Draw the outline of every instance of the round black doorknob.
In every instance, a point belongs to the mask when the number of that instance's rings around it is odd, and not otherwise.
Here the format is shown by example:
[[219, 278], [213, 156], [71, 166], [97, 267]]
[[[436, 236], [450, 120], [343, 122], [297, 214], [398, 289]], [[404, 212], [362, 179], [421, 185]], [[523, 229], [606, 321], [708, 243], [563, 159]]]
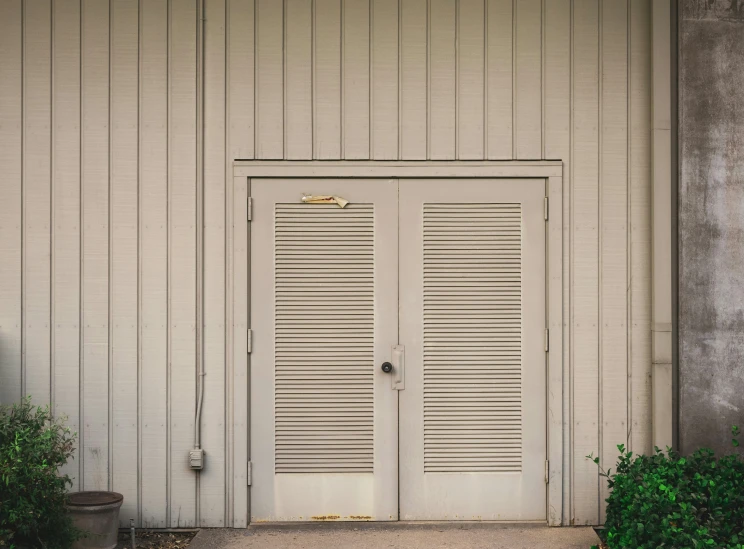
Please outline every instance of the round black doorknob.
[[384, 362], [381, 368], [383, 372], [388, 373], [392, 372], [393, 369], [393, 365], [389, 362]]

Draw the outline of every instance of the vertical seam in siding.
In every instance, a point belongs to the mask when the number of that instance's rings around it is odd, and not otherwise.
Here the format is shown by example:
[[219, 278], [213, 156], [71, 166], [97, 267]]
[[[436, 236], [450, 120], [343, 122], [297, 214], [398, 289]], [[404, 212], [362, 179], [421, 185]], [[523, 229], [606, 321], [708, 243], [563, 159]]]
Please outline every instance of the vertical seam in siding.
[[632, 14], [632, 0], [629, 0], [627, 12], [627, 75], [626, 79], [627, 93], [627, 106], [626, 113], [628, 130], [626, 134], [627, 158], [626, 181], [626, 238], [627, 242], [626, 253], [626, 292], [627, 308], [626, 331], [627, 353], [626, 363], [627, 385], [627, 433], [626, 445], [628, 450], [632, 450], [632, 409], [633, 405], [632, 392], [632, 292], [632, 219], [631, 215], [632, 185], [631, 171], [632, 161], [632, 81], [632, 26], [631, 22]]
[[27, 135], [26, 126], [26, 43], [26, 2], [22, 0], [21, 5], [21, 91], [21, 115], [22, 119], [21, 126], [21, 274], [21, 383], [21, 399], [26, 398], [26, 225], [26, 169], [25, 165], [26, 153], [26, 139]]
[[460, 155], [460, 80], [460, 0], [455, 0], [455, 159], [459, 161]]
[[49, 326], [50, 334], [50, 350], [49, 361], [50, 365], [49, 380], [49, 403], [53, 416], [55, 411], [55, 351], [56, 344], [55, 331], [56, 321], [55, 298], [55, 255], [54, 251], [55, 241], [55, 195], [54, 191], [55, 159], [54, 149], [55, 135], [55, 103], [54, 99], [55, 93], [54, 64], [55, 56], [54, 52], [55, 36], [54, 13], [54, 1], [50, 5], [50, 94], [49, 98], [50, 106], [50, 139], [49, 143], [50, 157], [50, 175], [49, 192], [50, 196], [49, 229], [50, 238], [49, 245], [50, 266], [49, 270], [50, 292], [49, 296], [50, 318]]
[[345, 0], [339, 0], [340, 14], [339, 64], [339, 97], [340, 145], [340, 158], [345, 160], [345, 119], [344, 115], [345, 97], [344, 72], [345, 52], [344, 43], [345, 35], [344, 31], [345, 27]]
[[[234, 486], [232, 480], [234, 468], [234, 363], [232, 340], [233, 329], [232, 306], [232, 232], [232, 216], [231, 212], [233, 181], [230, 165], [231, 150], [229, 136], [230, 77], [229, 64], [230, 57], [229, 38], [229, 22], [230, 0], [225, 0], [224, 16], [223, 20], [224, 28], [224, 70], [225, 78], [224, 87], [225, 91], [223, 133], [225, 165], [224, 183], [225, 187], [224, 208], [224, 237], [225, 263], [224, 281], [225, 287], [225, 305], [224, 352], [227, 366], [225, 370], [225, 390], [228, 397], [225, 402], [225, 426], [227, 446], [225, 450], [227, 461], [225, 472], [225, 515], [224, 526], [233, 527], [233, 506]], [[286, 32], [282, 41], [286, 40]]]
[[[598, 300], [597, 304], [598, 310], [598, 338], [597, 342], [598, 370], [598, 433], [598, 453], [602, 451], [603, 443], [604, 412], [603, 407], [603, 370], [604, 366], [603, 353], [603, 323], [604, 319], [603, 310], [603, 204], [603, 150], [604, 142], [603, 137], [604, 133], [603, 124], [603, 67], [604, 54], [603, 43], [603, 12], [604, 0], [598, 0], [598, 56], [597, 60], [598, 66], [598, 150], [597, 166], [598, 196], [598, 206], [597, 215], [598, 227], [597, 234], [598, 272]], [[597, 470], [597, 517], [602, 517], [601, 478]], [[600, 455], [601, 459], [605, 457]]]
[[78, 484], [80, 492], [85, 489], [83, 451], [85, 442], [84, 415], [84, 369], [85, 365], [83, 349], [85, 328], [84, 321], [84, 297], [83, 293], [84, 259], [84, 238], [85, 234], [84, 215], [84, 195], [83, 191], [84, 173], [83, 167], [84, 157], [84, 117], [83, 113], [84, 97], [83, 83], [85, 66], [83, 62], [84, 54], [84, 5], [83, 0], [79, 0], [79, 86], [80, 93], [79, 98], [79, 163], [80, 167], [79, 174], [79, 251], [79, 295], [78, 320], [79, 326], [78, 349], [79, 377], [79, 412], [78, 467], [79, 471]]
[[427, 103], [426, 116], [427, 123], [426, 134], [426, 159], [431, 159], [431, 80], [431, 51], [430, 47], [431, 41], [431, 0], [426, 0], [426, 23], [427, 27], [426, 34], [426, 76], [427, 88], [426, 99]]
[[316, 67], [316, 4], [315, 0], [311, 0], [311, 72], [311, 139], [311, 158], [316, 159], [316, 151], [318, 150], [316, 142], [317, 136], [317, 107], [316, 103], [317, 99], [316, 84], [317, 86]]
[[373, 77], [374, 73], [373, 69], [374, 65], [374, 4], [375, 0], [369, 0], [368, 46], [369, 55], [368, 64], [368, 92], [369, 96], [368, 111], [369, 124], [368, 129], [369, 140], [368, 145], [368, 157], [371, 161], [375, 158], [374, 153], [374, 90]]
[[[171, 184], [172, 174], [171, 163], [172, 159], [171, 146], [172, 103], [171, 104], [172, 82], [171, 72], [172, 62], [172, 0], [167, 0], [166, 15], [166, 98], [166, 145], [165, 149], [166, 189], [165, 227], [166, 237], [166, 344], [165, 352], [166, 356], [165, 374], [166, 398], [165, 412], [166, 416], [165, 427], [166, 436], [165, 451], [166, 455], [165, 490], [167, 500], [165, 507], [166, 525], [170, 526], [171, 516], [172, 471], [171, 462], [172, 458], [171, 423], [171, 369], [172, 347], [172, 315], [171, 306], [172, 268], [171, 241], [172, 237], [171, 224]], [[199, 16], [197, 12], [197, 29], [199, 24]]]
[[575, 199], [574, 186], [574, 142], [575, 138], [574, 125], [574, 51], [575, 47], [574, 34], [574, 2], [571, 0], [570, 29], [570, 83], [569, 87], [570, 119], [569, 129], [570, 133], [569, 159], [570, 165], [570, 182], [569, 241], [569, 341], [569, 361], [570, 393], [569, 397], [570, 405], [570, 487], [569, 492], [570, 524], [574, 525], [575, 515], [575, 495], [574, 491], [575, 471], [575, 433], [574, 426], [575, 412], [574, 408], [575, 404], [574, 345], [575, 341], [574, 318], [574, 264], [573, 260], [574, 248], [574, 203]]
[[[284, 51], [284, 45], [286, 38], [286, 31], [284, 27], [286, 20], [286, 12], [285, 5], [282, 3], [282, 36], [281, 40], [283, 49]], [[282, 60], [282, 87], [283, 93], [287, 86], [286, 72], [286, 63], [283, 51]], [[282, 141], [282, 147], [281, 158], [282, 160], [286, 158], [287, 151], [285, 145], [284, 138]], [[283, 135], [285, 132], [286, 120], [283, 111], [282, 113], [282, 127]], [[206, 50], [205, 42], [203, 42], [202, 48]]]
[[397, 143], [397, 158], [402, 159], [402, 36], [403, 32], [402, 23], [402, 0], [398, 0], [397, 4], [398, 12], [397, 30], [398, 32], [398, 42], [397, 46], [398, 60], [397, 72], [398, 80], [398, 106], [397, 110], [398, 120]]
[[541, 145], [541, 159], [546, 159], [546, 75], [546, 12], [546, 0], [542, 0], [541, 5], [541, 22], [540, 29], [541, 49], [540, 53], [541, 69], [540, 73], [541, 83]]
[[259, 0], [255, 0], [253, 4], [253, 43], [253, 70], [254, 74], [253, 83], [254, 88], [253, 117], [253, 158], [258, 158], [258, 145], [259, 109], [260, 86], [258, 85], [259, 63], [260, 57], [257, 50], [258, 40], [257, 32], [258, 26]]
[[137, 391], [136, 417], [137, 439], [137, 465], [136, 469], [137, 481], [137, 500], [136, 505], [137, 523], [141, 525], [142, 503], [142, 463], [143, 459], [142, 446], [142, 415], [141, 411], [142, 403], [142, 283], [142, 217], [141, 213], [142, 209], [141, 187], [142, 173], [142, 111], [141, 107], [142, 99], [142, 33], [143, 21], [141, 0], [138, 0], [138, 15], [137, 58], [138, 62], [137, 73], [138, 80], [137, 85], [137, 133], [138, 137], [137, 158], [137, 371], [136, 375]]
[[[286, 11], [287, 0], [282, 0], [282, 9], [283, 13], [282, 22], [282, 45], [283, 81], [284, 85], [282, 87], [283, 103], [282, 108], [283, 112], [282, 119], [282, 141], [283, 151], [287, 151], [288, 132], [287, 131], [287, 116], [288, 112], [287, 101], [287, 60], [288, 50], [286, 42], [287, 40], [287, 28]], [[282, 155], [284, 158], [285, 154]]]
[[488, 104], [488, 82], [489, 78], [488, 71], [488, 6], [489, 0], [484, 0], [483, 5], [483, 29], [484, 33], [483, 48], [483, 155], [483, 159], [489, 159], [488, 141], [489, 127]]
[[512, 137], [511, 141], [512, 149], [512, 159], [517, 158], [516, 149], [517, 117], [517, 110], [514, 106], [518, 100], [517, 91], [517, 16], [518, 18], [517, 9], [518, 0], [512, 0], [512, 74], [512, 103], [511, 107], [512, 111]]
[[113, 245], [112, 188], [113, 157], [112, 150], [113, 143], [112, 112], [112, 98], [114, 91], [111, 86], [113, 65], [113, 13], [112, 0], [109, 0], [108, 12], [109, 18], [108, 38], [109, 42], [108, 55], [108, 141], [108, 195], [107, 200], [108, 204], [108, 266], [108, 294], [107, 298], [108, 312], [108, 397], [107, 401], [108, 407], [108, 433], [107, 450], [108, 454], [107, 473], [107, 483], [109, 491], [113, 489], [113, 442], [114, 432], [112, 420], [113, 416], [113, 331], [112, 312], [113, 304], [112, 300], [113, 278]]

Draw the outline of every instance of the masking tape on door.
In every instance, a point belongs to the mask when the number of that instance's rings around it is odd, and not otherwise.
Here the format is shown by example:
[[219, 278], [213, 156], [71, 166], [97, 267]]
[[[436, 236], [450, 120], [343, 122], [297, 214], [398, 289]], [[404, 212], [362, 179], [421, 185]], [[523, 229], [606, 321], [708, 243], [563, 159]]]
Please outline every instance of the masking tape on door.
[[338, 196], [325, 196], [319, 195], [317, 196], [303, 196], [301, 200], [303, 203], [314, 204], [336, 204], [340, 207], [343, 208], [350, 202]]

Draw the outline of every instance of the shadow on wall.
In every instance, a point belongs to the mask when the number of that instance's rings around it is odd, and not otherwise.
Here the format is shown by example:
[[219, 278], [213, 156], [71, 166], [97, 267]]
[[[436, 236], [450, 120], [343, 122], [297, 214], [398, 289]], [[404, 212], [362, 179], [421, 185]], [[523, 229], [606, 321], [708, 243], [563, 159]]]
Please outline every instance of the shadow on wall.
[[687, 4], [686, 10], [686, 17], [696, 19], [729, 20], [744, 20], [744, 0], [686, 0]]

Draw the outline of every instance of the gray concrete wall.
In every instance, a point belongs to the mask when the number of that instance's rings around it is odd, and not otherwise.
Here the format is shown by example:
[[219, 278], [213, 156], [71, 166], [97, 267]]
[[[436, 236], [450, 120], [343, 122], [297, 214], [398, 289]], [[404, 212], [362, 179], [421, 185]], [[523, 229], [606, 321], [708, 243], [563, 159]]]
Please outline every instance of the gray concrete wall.
[[744, 0], [682, 0], [679, 25], [679, 129], [680, 133], [679, 222], [679, 435], [680, 449], [686, 453], [704, 445], [720, 452], [732, 450], [730, 428], [734, 423], [744, 427]]

